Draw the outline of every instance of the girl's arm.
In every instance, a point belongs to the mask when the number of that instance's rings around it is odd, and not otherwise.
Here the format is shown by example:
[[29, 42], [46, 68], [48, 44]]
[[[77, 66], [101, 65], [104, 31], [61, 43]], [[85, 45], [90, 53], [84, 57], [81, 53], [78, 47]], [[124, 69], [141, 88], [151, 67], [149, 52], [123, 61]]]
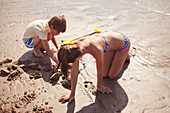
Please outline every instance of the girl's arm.
[[103, 76], [104, 68], [103, 66], [104, 62], [104, 54], [101, 50], [96, 56], [95, 59], [96, 57], [96, 61], [97, 75], [97, 90], [103, 93], [110, 93], [113, 91], [109, 90], [111, 89], [102, 85]]
[[71, 71], [71, 90], [70, 99], [73, 98], [74, 99], [76, 87], [78, 77], [79, 71], [79, 58], [77, 58], [75, 62], [73, 64]]
[[59, 100], [60, 102], [64, 102], [68, 101], [71, 102], [75, 97], [76, 86], [78, 77], [79, 69], [79, 58], [77, 58], [75, 62], [73, 64], [71, 71], [71, 91], [70, 95], [66, 95], [62, 96]]
[[96, 61], [97, 75], [97, 88], [101, 86], [102, 81], [103, 77], [102, 74], [103, 76], [103, 63], [104, 57], [103, 59], [103, 54], [101, 51], [100, 54], [99, 53], [96, 57]]

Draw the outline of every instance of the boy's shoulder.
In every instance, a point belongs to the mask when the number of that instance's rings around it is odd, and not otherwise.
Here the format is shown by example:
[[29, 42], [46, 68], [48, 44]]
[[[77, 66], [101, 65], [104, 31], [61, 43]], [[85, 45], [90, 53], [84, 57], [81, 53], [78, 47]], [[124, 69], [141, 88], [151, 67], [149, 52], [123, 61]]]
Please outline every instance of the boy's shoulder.
[[27, 28], [25, 29], [30, 30], [37, 30], [44, 31], [49, 28], [48, 22], [50, 21], [48, 20], [36, 20], [32, 22], [27, 26]]
[[32, 22], [31, 21], [30, 25], [46, 25], [47, 24], [49, 20], [36, 20]]

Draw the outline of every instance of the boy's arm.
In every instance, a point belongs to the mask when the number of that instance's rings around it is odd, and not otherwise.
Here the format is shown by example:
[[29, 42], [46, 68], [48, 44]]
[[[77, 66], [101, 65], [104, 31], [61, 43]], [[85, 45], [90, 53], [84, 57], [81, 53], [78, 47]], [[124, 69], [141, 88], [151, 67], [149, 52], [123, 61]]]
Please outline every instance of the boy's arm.
[[58, 50], [59, 50], [59, 46], [58, 45], [55, 37], [53, 35], [52, 41], [55, 46], [57, 49]]
[[57, 65], [59, 63], [58, 59], [54, 53], [50, 50], [50, 47], [47, 40], [42, 40], [42, 44], [44, 48], [47, 53], [52, 59]]

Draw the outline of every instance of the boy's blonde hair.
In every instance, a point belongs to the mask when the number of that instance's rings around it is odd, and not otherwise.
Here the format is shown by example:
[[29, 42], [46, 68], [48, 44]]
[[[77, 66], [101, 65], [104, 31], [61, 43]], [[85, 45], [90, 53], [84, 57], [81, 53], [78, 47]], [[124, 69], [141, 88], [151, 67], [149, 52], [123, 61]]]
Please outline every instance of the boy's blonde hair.
[[58, 31], [63, 33], [64, 32], [66, 31], [66, 20], [64, 16], [65, 15], [60, 15], [62, 16], [54, 16], [54, 17], [50, 19], [49, 24], [49, 26], [53, 25], [53, 29], [58, 30]]

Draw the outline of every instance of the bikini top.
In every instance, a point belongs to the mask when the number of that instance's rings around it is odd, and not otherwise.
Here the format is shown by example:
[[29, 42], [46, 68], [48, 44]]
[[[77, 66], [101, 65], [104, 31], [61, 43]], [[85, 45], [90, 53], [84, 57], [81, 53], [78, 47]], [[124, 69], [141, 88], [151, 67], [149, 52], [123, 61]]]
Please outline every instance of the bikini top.
[[98, 37], [102, 37], [105, 41], [105, 46], [104, 53], [108, 50], [109, 44], [107, 39], [103, 36], [99, 35], [94, 35]]
[[85, 50], [85, 47], [81, 45], [80, 45], [86, 52], [92, 55], [86, 48]]
[[[107, 39], [103, 36], [99, 35], [96, 35], [94, 36], [101, 37], [105, 40], [105, 46], [104, 53], [108, 50], [109, 44]], [[86, 49], [85, 48], [85, 47], [81, 45], [80, 45], [87, 53], [92, 54]]]

